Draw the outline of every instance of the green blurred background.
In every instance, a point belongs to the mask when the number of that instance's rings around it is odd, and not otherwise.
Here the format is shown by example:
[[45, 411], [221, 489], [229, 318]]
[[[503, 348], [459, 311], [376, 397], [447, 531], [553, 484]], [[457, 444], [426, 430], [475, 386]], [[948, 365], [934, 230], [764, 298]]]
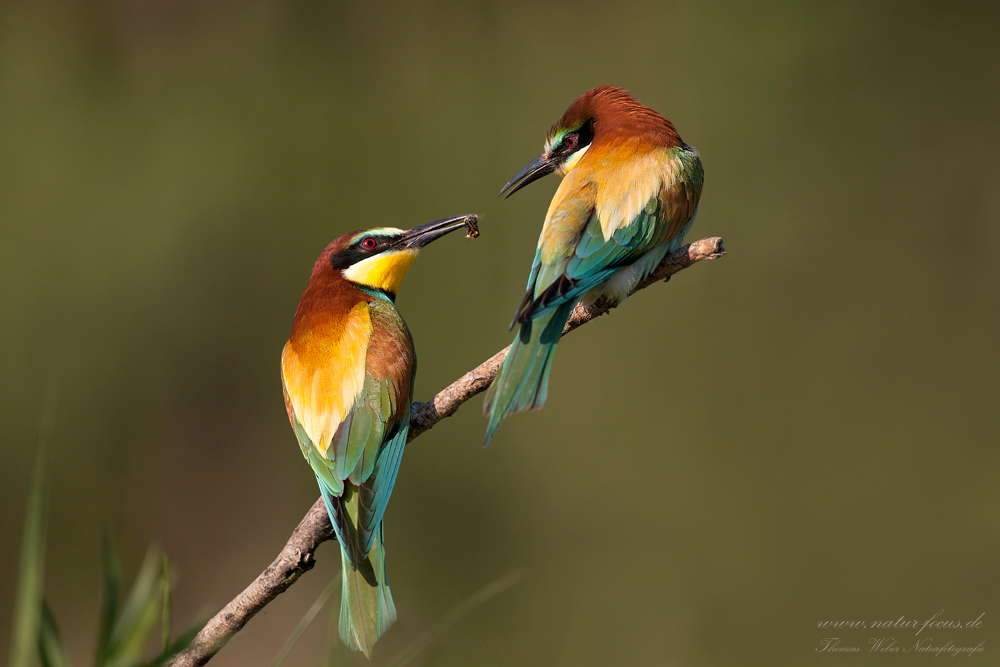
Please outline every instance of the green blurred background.
[[[178, 576], [174, 618], [181, 625], [224, 604], [269, 563], [318, 493], [284, 415], [277, 361], [312, 263], [327, 242], [350, 229], [386, 225], [406, 227], [455, 213], [485, 213], [478, 241], [445, 238], [414, 265], [398, 301], [419, 349], [418, 399], [425, 399], [509, 342], [507, 323], [518, 302], [555, 177], [501, 202], [499, 186], [540, 151], [544, 132], [576, 96], [599, 83], [619, 84], [670, 117], [703, 157], [708, 179], [693, 237], [723, 235], [730, 255], [684, 272], [567, 338], [561, 346], [545, 411], [511, 418], [485, 451], [480, 397], [409, 446], [386, 519], [389, 570], [400, 619], [375, 651], [382, 665], [472, 591], [516, 568], [528, 567], [531, 577], [462, 620], [421, 656], [426, 665], [699, 665], [918, 664], [933, 656], [818, 655], [819, 621], [986, 616], [983, 630], [933, 633], [935, 644], [988, 642], [983, 660], [996, 665], [1000, 534], [1000, 84], [1000, 12], [996, 3], [557, 3], [523, 2], [354, 3], [161, 0], [43, 0], [0, 4], [0, 650], [6, 656], [20, 532], [45, 388], [58, 383], [46, 587], [76, 665], [87, 665], [93, 650], [100, 531], [109, 526], [131, 574], [151, 541], [165, 548]], [[340, 564], [335, 545], [326, 544], [315, 569], [253, 621], [211, 664], [266, 665]], [[284, 664], [320, 665], [332, 636], [325, 611]], [[841, 631], [867, 651], [866, 631]]]

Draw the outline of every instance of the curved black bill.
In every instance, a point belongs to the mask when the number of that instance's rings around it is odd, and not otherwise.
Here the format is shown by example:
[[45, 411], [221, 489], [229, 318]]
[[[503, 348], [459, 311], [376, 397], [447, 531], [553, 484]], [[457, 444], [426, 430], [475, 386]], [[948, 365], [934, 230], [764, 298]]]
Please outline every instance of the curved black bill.
[[438, 220], [415, 227], [404, 233], [400, 240], [399, 245], [404, 248], [421, 248], [441, 237], [459, 229], [468, 229], [470, 236], [478, 235], [477, 221], [478, 223], [478, 215], [466, 215]]
[[498, 195], [507, 198], [515, 192], [528, 184], [556, 170], [556, 163], [552, 158], [542, 155], [531, 162], [513, 177], [501, 190]]

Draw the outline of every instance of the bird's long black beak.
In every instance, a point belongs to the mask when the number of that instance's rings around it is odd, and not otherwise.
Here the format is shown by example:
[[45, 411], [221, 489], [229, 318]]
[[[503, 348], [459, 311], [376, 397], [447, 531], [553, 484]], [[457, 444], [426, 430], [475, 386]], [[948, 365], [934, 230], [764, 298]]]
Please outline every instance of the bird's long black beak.
[[422, 248], [433, 241], [459, 229], [467, 228], [469, 237], [478, 236], [478, 215], [466, 215], [438, 220], [418, 226], [404, 233], [400, 240], [400, 248]]
[[532, 182], [541, 178], [555, 171], [557, 164], [554, 158], [543, 154], [531, 162], [513, 177], [501, 190], [498, 195], [507, 198], [515, 192]]

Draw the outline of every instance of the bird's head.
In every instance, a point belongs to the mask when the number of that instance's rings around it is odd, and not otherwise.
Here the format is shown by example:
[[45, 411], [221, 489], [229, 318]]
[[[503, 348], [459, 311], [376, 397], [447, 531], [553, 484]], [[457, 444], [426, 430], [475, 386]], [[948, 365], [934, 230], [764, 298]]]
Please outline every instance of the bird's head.
[[479, 234], [476, 226], [477, 216], [469, 215], [439, 220], [407, 230], [385, 227], [352, 232], [333, 241], [317, 263], [317, 269], [339, 271], [346, 280], [360, 287], [381, 292], [394, 299], [404, 277], [422, 247], [458, 229], [468, 228], [470, 237]]
[[586, 154], [613, 148], [625, 148], [636, 153], [658, 147], [668, 147], [684, 145], [671, 122], [654, 110], [643, 105], [623, 89], [606, 85], [587, 91], [574, 102], [548, 132], [545, 142], [543, 154], [525, 167], [504, 186], [499, 195], [506, 198], [526, 185], [553, 172], [563, 175], [577, 167]]

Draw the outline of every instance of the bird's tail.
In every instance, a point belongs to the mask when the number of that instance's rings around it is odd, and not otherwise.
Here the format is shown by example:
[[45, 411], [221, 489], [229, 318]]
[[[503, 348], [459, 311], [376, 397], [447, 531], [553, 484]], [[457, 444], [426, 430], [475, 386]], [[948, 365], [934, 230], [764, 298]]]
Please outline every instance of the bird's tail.
[[368, 659], [376, 641], [395, 620], [396, 613], [390, 590], [385, 581], [384, 555], [382, 531], [380, 526], [367, 558], [360, 559], [356, 568], [351, 566], [351, 561], [342, 547], [342, 597], [339, 624], [339, 633], [343, 642], [353, 649], [361, 651]]
[[489, 418], [484, 445], [488, 445], [501, 423], [509, 414], [543, 407], [546, 400], [549, 374], [555, 350], [574, 303], [567, 303], [535, 318], [526, 320], [522, 323], [500, 370], [487, 392], [484, 404], [484, 414]]

